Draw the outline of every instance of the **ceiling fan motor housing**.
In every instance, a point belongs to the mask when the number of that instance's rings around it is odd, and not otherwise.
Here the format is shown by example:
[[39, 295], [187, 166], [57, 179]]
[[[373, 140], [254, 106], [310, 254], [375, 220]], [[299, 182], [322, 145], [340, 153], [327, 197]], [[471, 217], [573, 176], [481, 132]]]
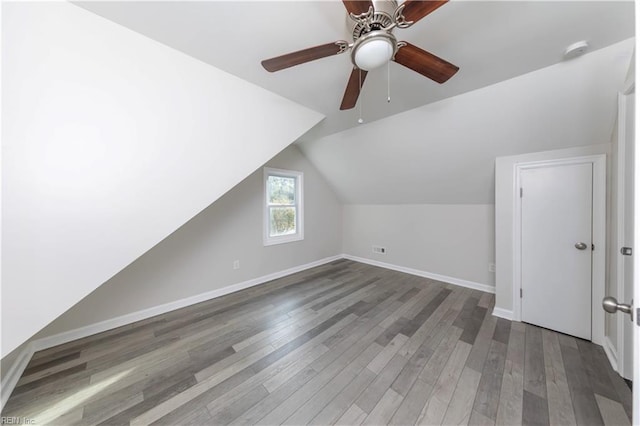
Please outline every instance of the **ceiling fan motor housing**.
[[352, 28], [352, 36], [354, 41], [366, 33], [388, 27], [393, 23], [393, 15], [398, 5], [396, 0], [379, 0], [373, 2], [374, 12], [372, 19], [371, 19], [369, 27], [361, 22], [355, 22], [348, 17], [347, 20], [347, 25]]
[[458, 71], [458, 67], [433, 54], [405, 41], [398, 41], [393, 32], [395, 28], [408, 28], [448, 2], [450, 0], [341, 0], [347, 12], [348, 28], [353, 38], [353, 43], [341, 40], [320, 45], [264, 60], [261, 65], [268, 71], [272, 72], [350, 51], [351, 61], [354, 66], [350, 75], [340, 108], [341, 110], [352, 109], [356, 104], [364, 81], [368, 72], [393, 61], [422, 75], [440, 84], [444, 83]]

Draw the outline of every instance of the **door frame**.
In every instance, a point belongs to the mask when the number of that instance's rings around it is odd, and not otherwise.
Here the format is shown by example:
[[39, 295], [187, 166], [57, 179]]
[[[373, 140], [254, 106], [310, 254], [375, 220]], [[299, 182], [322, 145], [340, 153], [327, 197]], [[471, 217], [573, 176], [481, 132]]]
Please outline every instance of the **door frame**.
[[522, 257], [521, 248], [521, 200], [519, 192], [521, 187], [521, 170], [567, 165], [591, 163], [593, 168], [592, 238], [592, 242], [595, 248], [592, 252], [592, 304], [591, 308], [592, 334], [592, 342], [603, 346], [604, 340], [604, 312], [600, 305], [605, 292], [606, 251], [606, 154], [519, 163], [514, 166], [515, 179], [514, 192], [514, 220], [513, 245], [514, 249], [513, 266], [513, 321], [522, 321], [520, 291], [522, 287], [521, 266]]
[[[618, 94], [617, 152], [617, 173], [616, 180], [617, 202], [616, 208], [617, 212], [615, 252], [616, 254], [616, 292], [618, 300], [622, 303], [626, 303], [624, 275], [624, 257], [617, 254], [625, 239], [624, 233], [625, 184], [625, 168], [626, 140], [627, 96], [635, 92], [635, 84], [632, 83]], [[615, 364], [614, 369], [623, 377], [630, 375], [623, 373], [628, 373], [624, 355], [625, 348], [624, 323], [627, 320], [626, 315], [618, 314], [616, 317], [617, 338], [615, 352]]]

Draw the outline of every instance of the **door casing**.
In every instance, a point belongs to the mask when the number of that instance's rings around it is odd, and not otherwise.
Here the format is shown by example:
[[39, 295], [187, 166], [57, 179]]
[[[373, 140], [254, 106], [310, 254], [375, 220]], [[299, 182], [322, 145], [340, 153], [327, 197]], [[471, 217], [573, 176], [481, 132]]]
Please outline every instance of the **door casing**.
[[[630, 303], [632, 297], [626, 294], [625, 285], [625, 261], [624, 256], [618, 255], [618, 251], [626, 239], [625, 234], [626, 176], [626, 166], [625, 162], [626, 152], [627, 124], [627, 96], [635, 93], [635, 85], [632, 85], [618, 94], [618, 163], [617, 186], [617, 236], [615, 249], [616, 253], [616, 260], [617, 296], [620, 303]], [[633, 374], [632, 362], [630, 366], [625, 357], [625, 338], [630, 337], [625, 334], [625, 326], [628, 319], [626, 315], [617, 314], [615, 320], [617, 324], [617, 340], [615, 349], [608, 348], [609, 351], [615, 351], [613, 355], [608, 353], [609, 359], [613, 358], [613, 367], [622, 377], [631, 378]]]
[[513, 295], [513, 320], [521, 322], [521, 300], [520, 296], [521, 282], [521, 264], [522, 260], [521, 245], [521, 199], [519, 195], [521, 184], [521, 171], [528, 169], [564, 165], [591, 163], [593, 167], [593, 203], [592, 207], [593, 233], [592, 241], [594, 245], [592, 267], [592, 341], [597, 344], [602, 345], [604, 341], [604, 313], [601, 304], [605, 291], [606, 245], [606, 154], [521, 163], [514, 165], [514, 215], [513, 222], [514, 226], [513, 239], [514, 254], [513, 275], [514, 290]]

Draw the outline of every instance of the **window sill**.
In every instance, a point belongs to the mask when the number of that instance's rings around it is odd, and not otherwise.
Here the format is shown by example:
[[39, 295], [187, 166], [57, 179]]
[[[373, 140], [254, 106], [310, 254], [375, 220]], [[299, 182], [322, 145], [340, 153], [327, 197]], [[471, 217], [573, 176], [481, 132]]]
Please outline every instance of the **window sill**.
[[282, 244], [304, 240], [303, 235], [295, 234], [297, 235], [291, 235], [280, 237], [273, 237], [265, 238], [263, 242], [263, 246], [270, 246]]

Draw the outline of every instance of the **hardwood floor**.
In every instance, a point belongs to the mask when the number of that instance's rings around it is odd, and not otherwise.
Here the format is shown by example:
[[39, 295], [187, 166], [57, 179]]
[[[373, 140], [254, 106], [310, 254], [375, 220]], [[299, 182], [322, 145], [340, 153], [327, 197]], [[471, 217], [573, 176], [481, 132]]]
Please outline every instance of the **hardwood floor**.
[[2, 415], [33, 419], [36, 424], [103, 424], [107, 425], [308, 424], [535, 424], [630, 425], [631, 393], [624, 381], [611, 369], [602, 348], [585, 341], [526, 324], [492, 317], [493, 295], [349, 261], [341, 260], [240, 292], [36, 353], [7, 403]]

